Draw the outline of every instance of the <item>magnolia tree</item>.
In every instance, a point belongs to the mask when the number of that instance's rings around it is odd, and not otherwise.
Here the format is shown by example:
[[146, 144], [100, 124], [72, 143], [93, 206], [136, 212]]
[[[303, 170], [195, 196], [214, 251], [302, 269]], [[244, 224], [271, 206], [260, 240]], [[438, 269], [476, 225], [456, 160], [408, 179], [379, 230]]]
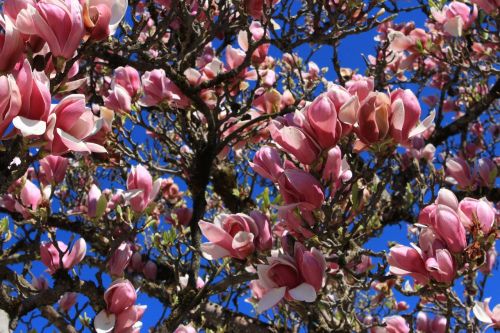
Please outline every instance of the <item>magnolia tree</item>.
[[[495, 242], [498, 234], [498, 191], [500, 83], [499, 79], [500, 0], [430, 1], [280, 0], [3, 0], [0, 21], [0, 331], [124, 332], [426, 332], [479, 332], [488, 328], [500, 329], [500, 306], [490, 300], [496, 259]], [[373, 42], [368, 55], [351, 46], [350, 57], [361, 59], [359, 68], [350, 68], [339, 54], [346, 39]], [[383, 251], [370, 245], [388, 229], [392, 231]], [[417, 23], [405, 22], [399, 15], [420, 17]]]

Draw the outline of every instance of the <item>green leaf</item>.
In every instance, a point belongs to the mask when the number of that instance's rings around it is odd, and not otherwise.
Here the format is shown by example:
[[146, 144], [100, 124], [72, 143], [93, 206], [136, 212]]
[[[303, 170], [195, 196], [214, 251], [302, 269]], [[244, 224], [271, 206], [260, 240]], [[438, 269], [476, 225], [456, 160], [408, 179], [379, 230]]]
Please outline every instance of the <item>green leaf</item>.
[[9, 241], [11, 238], [11, 233], [9, 227], [9, 221], [7, 217], [5, 217], [0, 220], [0, 232], [1, 232], [3, 236], [5, 241]]
[[104, 215], [107, 205], [108, 201], [105, 195], [101, 195], [98, 201], [96, 211], [96, 218], [100, 218]]

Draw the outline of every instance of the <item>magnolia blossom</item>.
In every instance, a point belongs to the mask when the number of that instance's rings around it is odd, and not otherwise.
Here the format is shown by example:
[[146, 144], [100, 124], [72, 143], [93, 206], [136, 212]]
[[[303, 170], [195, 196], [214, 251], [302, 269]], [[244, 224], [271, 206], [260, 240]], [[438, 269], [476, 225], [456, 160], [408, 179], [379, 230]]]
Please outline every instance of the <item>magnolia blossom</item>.
[[113, 255], [107, 264], [109, 268], [110, 274], [114, 276], [122, 276], [126, 267], [127, 267], [131, 259], [133, 252], [130, 243], [126, 242], [122, 242], [114, 252]]
[[136, 290], [129, 280], [123, 279], [116, 279], [106, 291], [104, 295], [104, 299], [107, 305], [107, 309], [110, 313], [117, 314], [132, 306], [135, 302], [137, 298]]
[[22, 101], [21, 93], [13, 75], [9, 74], [0, 76], [0, 137], [2, 137], [4, 133], [10, 125], [12, 121], [17, 115], [21, 109]]
[[124, 0], [87, 0], [84, 6], [84, 19], [85, 27], [90, 31], [92, 39], [101, 40], [109, 36], [114, 34], [125, 15], [128, 7], [128, 1]]
[[444, 316], [437, 315], [433, 318], [429, 318], [429, 316], [424, 312], [420, 312], [417, 314], [416, 327], [417, 331], [423, 333], [445, 333], [446, 331], [447, 320]]
[[256, 312], [262, 312], [272, 307], [284, 298], [288, 300], [293, 300], [310, 302], [314, 302], [318, 292], [323, 286], [325, 277], [326, 263], [322, 253], [313, 247], [310, 251], [306, 250], [302, 244], [296, 243], [293, 257], [287, 254], [283, 254], [276, 256], [268, 257], [268, 265], [257, 265], [257, 270], [259, 277], [259, 284], [267, 291], [262, 296], [256, 308]]
[[485, 298], [484, 302], [476, 301], [473, 310], [475, 317], [480, 321], [488, 324], [488, 327], [492, 327], [496, 329], [500, 329], [500, 304], [497, 304], [491, 311], [489, 305], [491, 298]]
[[41, 0], [32, 6], [31, 4], [19, 14], [22, 19], [17, 19], [16, 24], [19, 30], [24, 33], [30, 35], [37, 35], [47, 42], [53, 56], [68, 59], [72, 58], [82, 39], [85, 33], [83, 21], [82, 8], [78, 0]]
[[496, 215], [495, 209], [493, 208], [491, 203], [484, 198], [479, 200], [465, 197], [459, 204], [458, 207], [459, 215], [464, 226], [465, 226], [469, 231], [474, 224], [478, 225], [485, 234], [487, 234], [492, 230], [495, 225]]
[[280, 156], [278, 152], [275, 148], [264, 146], [259, 149], [254, 156], [253, 163], [250, 161], [250, 165], [254, 170], [256, 172], [263, 177], [267, 178], [276, 182], [279, 177], [284, 170], [283, 167], [283, 163]]
[[105, 99], [105, 106], [114, 111], [121, 113], [129, 113], [132, 108], [132, 99], [129, 93], [125, 88], [118, 84], [114, 84], [112, 88], [109, 92], [109, 95]]
[[119, 67], [115, 69], [114, 76], [114, 83], [122, 87], [127, 91], [129, 96], [133, 98], [139, 93], [141, 86], [141, 82], [140, 77], [138, 71], [134, 68], [130, 66], [123, 67]]
[[142, 77], [143, 89], [143, 96], [140, 103], [145, 106], [155, 106], [163, 102], [167, 102], [171, 105], [180, 108], [185, 108], [189, 105], [189, 101], [186, 96], [184, 96], [180, 90], [166, 75], [163, 69], [156, 69], [152, 71], [144, 73]]
[[298, 169], [285, 169], [285, 170], [278, 179], [279, 189], [284, 201], [288, 204], [296, 204], [305, 209], [311, 210], [320, 208], [324, 200], [324, 194], [320, 182], [313, 176], [309, 173]]
[[15, 26], [13, 21], [9, 16], [0, 14], [0, 25], [4, 32], [0, 34], [0, 59], [2, 59], [0, 66], [0, 72], [7, 72], [13, 69], [18, 60], [21, 58], [24, 47], [23, 41], [21, 35]]
[[13, 125], [21, 132], [23, 136], [41, 135], [45, 133], [50, 110], [51, 97], [49, 87], [49, 78], [42, 72], [32, 71], [30, 63], [26, 59], [21, 69], [15, 74], [16, 81], [18, 88], [21, 93], [21, 106], [17, 116], [13, 120]]
[[80, 237], [74, 244], [70, 251], [67, 245], [61, 241], [57, 241], [57, 246], [52, 242], [42, 242], [40, 246], [40, 255], [42, 261], [47, 267], [50, 274], [54, 274], [59, 269], [69, 270], [82, 261], [86, 253], [86, 243], [84, 239]]
[[382, 322], [386, 325], [385, 327], [379, 326], [372, 327], [370, 331], [372, 333], [407, 333], [411, 331], [406, 321], [403, 317], [399, 316], [390, 316], [384, 318]]
[[58, 104], [54, 106], [49, 117], [48, 122], [46, 137], [49, 142], [48, 147], [54, 155], [61, 155], [69, 151], [88, 153], [94, 152], [101, 153], [106, 153], [105, 148], [95, 143], [86, 141], [102, 127], [102, 120], [96, 121], [92, 111], [85, 106], [85, 95], [76, 94], [65, 96]]
[[94, 319], [94, 326], [97, 333], [122, 332], [139, 333], [143, 323], [140, 321], [147, 307], [146, 305], [133, 305], [116, 315], [114, 313], [110, 313], [104, 310], [98, 313]]
[[59, 308], [64, 312], [68, 312], [76, 303], [77, 298], [78, 294], [74, 292], [66, 292], [61, 297], [58, 303], [59, 304]]
[[130, 195], [130, 205], [133, 210], [137, 212], [143, 212], [147, 207], [154, 199], [159, 192], [162, 179], [158, 179], [153, 183], [152, 177], [148, 170], [141, 165], [132, 168], [127, 178], [127, 188]]
[[28, 207], [32, 210], [37, 210], [38, 207], [42, 201], [42, 194], [39, 188], [34, 183], [27, 179], [26, 179], [22, 190], [21, 191], [21, 200], [24, 206]]
[[50, 155], [45, 157], [39, 161], [40, 165], [40, 171], [38, 176], [40, 181], [45, 184], [61, 183], [64, 179], [69, 162], [70, 161], [66, 158], [60, 156]]
[[454, 37], [461, 37], [464, 29], [466, 30], [472, 25], [475, 20], [477, 16], [477, 9], [476, 5], [473, 6], [473, 10], [471, 12], [471, 8], [464, 3], [456, 1], [452, 1], [449, 5], [445, 5], [442, 10], [439, 10], [434, 7], [431, 8], [431, 12], [433, 17], [438, 23], [442, 24], [444, 32]]
[[202, 249], [204, 256], [208, 259], [217, 259], [229, 256], [240, 259], [244, 259], [256, 250], [263, 251], [269, 250], [272, 245], [272, 240], [270, 226], [268, 219], [261, 212], [252, 212], [250, 216], [241, 213], [228, 215], [222, 214], [216, 217], [213, 224], [203, 221], [198, 222], [202, 233], [210, 242], [202, 244]]

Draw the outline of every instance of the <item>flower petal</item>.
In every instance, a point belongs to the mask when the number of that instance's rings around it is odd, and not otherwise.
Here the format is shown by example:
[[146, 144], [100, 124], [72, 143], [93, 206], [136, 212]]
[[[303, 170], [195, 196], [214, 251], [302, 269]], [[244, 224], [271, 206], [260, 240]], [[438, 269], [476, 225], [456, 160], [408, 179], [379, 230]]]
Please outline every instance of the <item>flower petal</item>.
[[256, 310], [257, 313], [261, 313], [271, 308], [279, 302], [285, 295], [286, 291], [286, 287], [280, 287], [282, 288], [278, 288], [272, 289], [265, 294], [261, 299], [257, 305]]
[[289, 293], [291, 297], [299, 301], [312, 302], [316, 301], [316, 294], [315, 290], [313, 286], [307, 283], [303, 283], [298, 286], [294, 288], [289, 290]]
[[13, 120], [13, 126], [20, 130], [23, 136], [40, 135], [44, 135], [46, 128], [46, 123], [45, 121], [29, 119], [21, 116], [16, 116]]

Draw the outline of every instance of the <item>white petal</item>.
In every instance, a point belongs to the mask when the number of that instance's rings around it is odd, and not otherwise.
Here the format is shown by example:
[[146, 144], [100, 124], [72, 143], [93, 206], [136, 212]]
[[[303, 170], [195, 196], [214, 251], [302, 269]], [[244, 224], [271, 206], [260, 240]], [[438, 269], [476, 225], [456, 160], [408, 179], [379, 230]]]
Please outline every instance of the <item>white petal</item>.
[[230, 256], [230, 252], [227, 250], [223, 248], [218, 245], [211, 243], [205, 243], [201, 245], [202, 255], [208, 260], [216, 260], [225, 257]]
[[484, 304], [485, 303], [476, 301], [474, 306], [473, 308], [473, 312], [477, 319], [482, 322], [491, 324], [492, 322], [491, 318], [489, 317], [484, 309]]
[[56, 131], [59, 135], [64, 145], [70, 150], [76, 152], [87, 152], [89, 153], [90, 151], [86, 144], [82, 141], [65, 132], [59, 128], [56, 128]]
[[267, 292], [261, 299], [257, 305], [256, 310], [257, 313], [261, 313], [271, 308], [279, 302], [284, 296], [286, 292], [286, 287], [282, 287], [280, 288], [272, 289]]
[[85, 143], [88, 148], [91, 152], [98, 153], [107, 153], [107, 150], [102, 146], [98, 144], [90, 142], [87, 142]]
[[111, 16], [109, 28], [110, 28], [110, 35], [113, 35], [116, 31], [119, 25], [126, 13], [128, 6], [128, 1], [126, 0], [119, 0], [115, 1], [111, 9]]
[[152, 191], [150, 195], [151, 199], [154, 199], [157, 195], [159, 191], [161, 186], [162, 180], [163, 179], [159, 178], [158, 179], [154, 181]]
[[314, 302], [316, 299], [316, 294], [315, 290], [313, 286], [307, 283], [303, 283], [298, 286], [297, 287], [290, 290], [289, 291], [290, 296], [299, 301]]
[[122, 195], [125, 201], [129, 201], [132, 199], [136, 197], [144, 191], [140, 189], [135, 189], [133, 190], [129, 190], [122, 193]]
[[33, 120], [20, 116], [16, 116], [13, 120], [13, 126], [20, 130], [23, 136], [40, 135], [44, 135], [46, 128], [46, 122], [39, 120]]
[[435, 112], [433, 111], [431, 112], [430, 112], [429, 116], [424, 119], [419, 125], [412, 130], [411, 131], [409, 135], [410, 138], [423, 132], [429, 128], [432, 124], [434, 120], [435, 116]]
[[97, 333], [108, 333], [112, 331], [114, 329], [116, 318], [114, 314], [109, 314], [104, 310], [103, 310], [97, 314], [94, 320], [94, 326], [96, 330]]

